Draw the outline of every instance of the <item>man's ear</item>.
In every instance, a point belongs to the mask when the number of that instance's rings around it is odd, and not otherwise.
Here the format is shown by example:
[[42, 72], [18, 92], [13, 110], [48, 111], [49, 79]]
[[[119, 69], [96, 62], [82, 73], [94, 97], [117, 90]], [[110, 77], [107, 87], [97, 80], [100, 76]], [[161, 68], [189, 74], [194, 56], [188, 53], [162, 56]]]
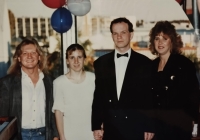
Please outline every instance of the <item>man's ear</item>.
[[134, 34], [135, 33], [131, 32], [130, 40], [132, 40]]

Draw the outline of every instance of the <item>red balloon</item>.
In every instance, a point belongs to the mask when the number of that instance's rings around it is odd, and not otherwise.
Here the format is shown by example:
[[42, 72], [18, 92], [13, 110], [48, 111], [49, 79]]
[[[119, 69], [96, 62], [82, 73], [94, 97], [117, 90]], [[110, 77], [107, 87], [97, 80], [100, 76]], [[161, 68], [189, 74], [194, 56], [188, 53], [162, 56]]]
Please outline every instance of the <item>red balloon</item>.
[[55, 10], [55, 8], [59, 8], [66, 4], [66, 0], [42, 0], [43, 4], [48, 7], [50, 8], [54, 8]]
[[182, 4], [182, 0], [175, 0], [180, 4]]

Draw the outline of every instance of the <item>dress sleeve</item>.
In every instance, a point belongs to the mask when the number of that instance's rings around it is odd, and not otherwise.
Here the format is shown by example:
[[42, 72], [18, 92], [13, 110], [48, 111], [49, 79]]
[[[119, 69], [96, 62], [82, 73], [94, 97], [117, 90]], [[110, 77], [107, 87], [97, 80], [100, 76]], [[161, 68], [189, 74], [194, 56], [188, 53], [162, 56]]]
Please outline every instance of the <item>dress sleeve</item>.
[[198, 122], [199, 110], [200, 95], [199, 84], [196, 74], [196, 72], [195, 67], [193, 63], [191, 63], [190, 66], [188, 64], [188, 70], [189, 68], [187, 75], [187, 84], [189, 91], [188, 89], [189, 96], [188, 101], [189, 99], [188, 113], [189, 111], [192, 117], [193, 117], [193, 121], [196, 123]]
[[53, 88], [54, 102], [52, 109], [52, 113], [53, 112], [56, 110], [60, 110], [58, 111], [64, 112], [64, 96], [63, 92], [65, 92], [61, 89], [64, 89], [60, 86], [62, 86], [61, 82], [62, 83], [60, 80], [55, 80], [53, 83]]

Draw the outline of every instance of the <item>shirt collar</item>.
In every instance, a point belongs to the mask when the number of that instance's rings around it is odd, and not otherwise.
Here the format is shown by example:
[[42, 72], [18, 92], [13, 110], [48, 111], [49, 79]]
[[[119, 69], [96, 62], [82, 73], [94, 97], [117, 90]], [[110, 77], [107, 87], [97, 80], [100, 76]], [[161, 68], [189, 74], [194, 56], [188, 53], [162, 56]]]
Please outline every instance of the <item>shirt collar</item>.
[[[21, 68], [22, 78], [23, 79], [24, 79], [30, 76], [27, 75], [29, 74], [26, 74]], [[39, 74], [39, 79], [43, 79], [44, 77], [44, 76], [43, 72], [39, 69], [38, 68]]]

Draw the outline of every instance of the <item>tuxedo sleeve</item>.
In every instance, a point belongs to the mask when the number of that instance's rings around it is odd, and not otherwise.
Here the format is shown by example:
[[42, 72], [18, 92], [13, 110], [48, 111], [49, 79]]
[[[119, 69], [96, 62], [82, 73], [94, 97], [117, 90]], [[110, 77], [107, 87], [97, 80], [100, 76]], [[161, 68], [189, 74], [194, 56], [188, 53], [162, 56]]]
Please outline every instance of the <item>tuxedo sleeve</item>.
[[95, 61], [94, 63], [95, 77], [95, 89], [93, 97], [92, 112], [92, 131], [96, 130], [100, 130], [101, 129], [101, 125], [103, 122], [103, 118], [104, 118], [103, 114], [104, 109], [103, 104], [104, 106], [103, 101], [104, 103], [103, 98], [104, 88], [103, 84], [104, 80], [103, 81], [102, 67], [99, 62]]

